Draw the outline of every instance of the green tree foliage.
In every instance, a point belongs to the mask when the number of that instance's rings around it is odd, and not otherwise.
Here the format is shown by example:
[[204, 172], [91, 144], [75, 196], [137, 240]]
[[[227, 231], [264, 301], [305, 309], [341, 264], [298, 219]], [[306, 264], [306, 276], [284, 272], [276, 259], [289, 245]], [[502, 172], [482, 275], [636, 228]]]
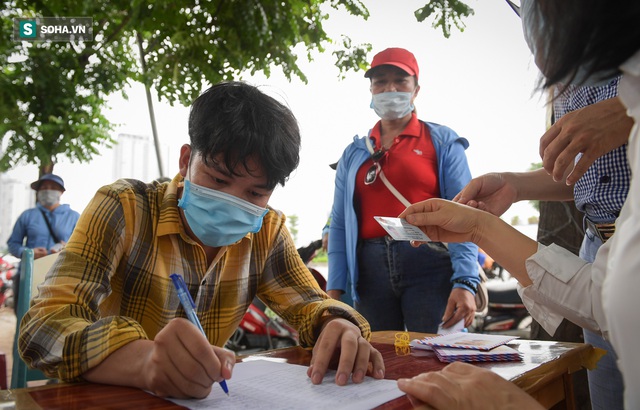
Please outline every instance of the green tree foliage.
[[[126, 44], [119, 42], [84, 44], [64, 42], [44, 42], [36, 43], [16, 42], [12, 41], [13, 17], [33, 17], [39, 15], [61, 15], [44, 9], [42, 5], [35, 4], [31, 7], [22, 1], [8, 1], [3, 4], [0, 46], [0, 132], [4, 149], [0, 162], [0, 171], [4, 171], [18, 164], [25, 163], [39, 164], [41, 172], [50, 172], [58, 156], [64, 154], [72, 160], [87, 161], [97, 154], [100, 145], [112, 143], [109, 133], [112, 127], [102, 113], [109, 93], [123, 87], [129, 77], [135, 73], [132, 62], [118, 57], [131, 52]], [[69, 7], [63, 15], [86, 15], [83, 7]], [[97, 16], [106, 16], [104, 12]], [[36, 12], [38, 6], [43, 8]]]
[[288, 228], [295, 243], [296, 241], [297, 243], [298, 231], [299, 233], [298, 226], [298, 217], [295, 213], [291, 215], [287, 216]]
[[[296, 51], [310, 57], [313, 50], [322, 51], [332, 42], [323, 29], [322, 22], [328, 18], [321, 6], [342, 7], [352, 14], [368, 19], [368, 11], [359, 0], [259, 0], [247, 0], [199, 2], [191, 0], [163, 1], [139, 0], [50, 0], [44, 1], [4, 0], [2, 10], [2, 37], [0, 41], [0, 105], [2, 145], [5, 149], [0, 161], [0, 172], [25, 163], [37, 164], [42, 172], [50, 172], [60, 156], [66, 156], [72, 161], [89, 162], [102, 146], [114, 143], [109, 134], [113, 127], [103, 115], [109, 93], [123, 90], [129, 81], [140, 81], [153, 86], [160, 97], [171, 103], [190, 104], [206, 85], [237, 78], [244, 72], [263, 71], [267, 76], [276, 65], [290, 78], [294, 75], [307, 81], [299, 66]], [[28, 43], [12, 41], [13, 17], [46, 17], [84, 16], [94, 18], [94, 41], [85, 43], [43, 42]], [[370, 45], [355, 46], [345, 37], [335, 53], [339, 70], [364, 68]]]
[[[207, 2], [188, 0], [161, 1], [145, 0], [3, 0], [1, 9], [0, 68], [0, 135], [4, 152], [0, 152], [0, 172], [21, 164], [37, 164], [41, 173], [52, 171], [55, 163], [64, 155], [72, 161], [88, 162], [104, 147], [113, 143], [110, 133], [113, 127], [104, 116], [107, 95], [123, 90], [130, 81], [138, 81], [154, 87], [160, 98], [172, 103], [190, 104], [206, 85], [240, 77], [242, 72], [253, 73], [262, 70], [268, 77], [273, 67], [279, 67], [289, 79], [294, 75], [306, 82], [306, 78], [298, 65], [299, 53], [310, 59], [313, 51], [323, 52], [331, 44], [339, 73], [365, 68], [370, 44], [353, 45], [347, 36], [336, 45], [324, 31], [322, 23], [328, 18], [325, 5], [336, 9], [343, 8], [353, 15], [368, 18], [368, 11], [361, 0], [214, 0]], [[85, 43], [17, 42], [12, 41], [13, 17], [93, 17], [94, 41]], [[452, 24], [463, 30], [462, 18], [474, 12], [459, 0], [431, 0], [415, 14], [420, 22], [435, 13], [434, 27], [441, 27], [445, 36], [449, 37]]]
[[322, 249], [320, 249], [312, 261], [315, 263], [328, 263], [328, 256], [327, 252]]
[[431, 0], [422, 8], [414, 12], [418, 21], [421, 22], [433, 16], [433, 20], [432, 27], [441, 29], [445, 38], [450, 38], [452, 24], [462, 32], [466, 27], [462, 19], [474, 14], [473, 9], [463, 2], [459, 0]]

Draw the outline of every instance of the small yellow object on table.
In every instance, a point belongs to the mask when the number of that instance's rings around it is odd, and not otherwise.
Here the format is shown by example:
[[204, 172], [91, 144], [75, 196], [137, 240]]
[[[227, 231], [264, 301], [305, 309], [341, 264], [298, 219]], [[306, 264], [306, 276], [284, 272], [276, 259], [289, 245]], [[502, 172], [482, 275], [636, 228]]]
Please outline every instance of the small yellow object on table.
[[395, 339], [394, 343], [396, 354], [402, 356], [410, 354], [410, 337], [408, 332], [396, 332], [395, 335]]

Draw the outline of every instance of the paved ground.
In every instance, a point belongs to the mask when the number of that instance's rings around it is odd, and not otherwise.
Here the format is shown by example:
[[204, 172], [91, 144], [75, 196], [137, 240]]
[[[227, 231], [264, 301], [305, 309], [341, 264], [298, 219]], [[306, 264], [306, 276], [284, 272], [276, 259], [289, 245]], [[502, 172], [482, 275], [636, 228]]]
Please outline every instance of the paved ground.
[[16, 323], [16, 317], [12, 308], [0, 307], [0, 352], [4, 353], [6, 358], [7, 371], [7, 386], [10, 385], [12, 366], [12, 354]]

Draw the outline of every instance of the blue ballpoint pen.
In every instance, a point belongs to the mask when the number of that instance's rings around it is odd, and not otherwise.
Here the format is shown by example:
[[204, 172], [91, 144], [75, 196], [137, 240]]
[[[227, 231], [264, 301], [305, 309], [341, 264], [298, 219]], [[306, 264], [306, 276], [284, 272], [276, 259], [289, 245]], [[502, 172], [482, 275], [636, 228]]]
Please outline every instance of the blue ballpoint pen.
[[[195, 304], [187, 288], [182, 276], [174, 273], [170, 275], [176, 289], [179, 299], [188, 318], [202, 333], [206, 338], [206, 335], [198, 318], [195, 309]], [[225, 380], [222, 380], [219, 384], [225, 393], [229, 395], [228, 387]]]

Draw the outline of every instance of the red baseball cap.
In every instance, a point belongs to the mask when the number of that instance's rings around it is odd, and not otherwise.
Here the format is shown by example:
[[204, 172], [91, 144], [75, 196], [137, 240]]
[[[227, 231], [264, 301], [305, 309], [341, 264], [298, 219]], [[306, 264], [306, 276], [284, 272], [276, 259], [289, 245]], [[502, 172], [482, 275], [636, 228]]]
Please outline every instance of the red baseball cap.
[[392, 65], [401, 69], [408, 73], [410, 75], [415, 75], [418, 79], [419, 69], [415, 56], [407, 50], [402, 48], [387, 48], [374, 56], [370, 69], [365, 72], [365, 78], [368, 78], [372, 76], [372, 71], [377, 67], [383, 65]]

